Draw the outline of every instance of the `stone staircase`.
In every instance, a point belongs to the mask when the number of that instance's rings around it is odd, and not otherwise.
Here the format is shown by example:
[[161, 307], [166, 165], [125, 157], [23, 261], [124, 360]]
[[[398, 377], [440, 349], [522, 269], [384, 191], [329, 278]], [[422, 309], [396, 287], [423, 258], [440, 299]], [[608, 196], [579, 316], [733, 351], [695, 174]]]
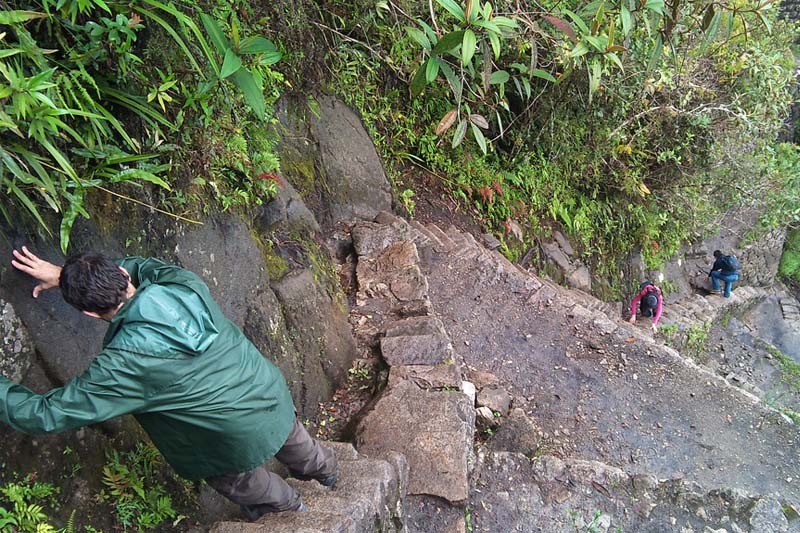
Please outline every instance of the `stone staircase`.
[[255, 523], [230, 521], [217, 523], [211, 528], [210, 533], [310, 533], [329, 532], [333, 533], [386, 532], [403, 531], [403, 509], [408, 477], [408, 464], [402, 455], [390, 451], [381, 459], [370, 458], [358, 453], [350, 443], [326, 442], [325, 444], [333, 448], [339, 462], [340, 478], [333, 487], [327, 488], [314, 481], [287, 480], [301, 495], [309, 511], [305, 513], [289, 512], [266, 515]]
[[[558, 459], [544, 455], [533, 464], [538, 485], [531, 488], [529, 494], [540, 494], [542, 499], [530, 509], [530, 514], [520, 512], [529, 496], [520, 493], [520, 472], [530, 460], [520, 454], [511, 470], [495, 473], [507, 487], [499, 493], [474, 497], [469, 503], [482, 505], [486, 515], [494, 505], [496, 512], [521, 517], [512, 530], [527, 531], [565, 531], [584, 530], [609, 531], [610, 516], [596, 510], [605, 506], [616, 514], [616, 524], [623, 524], [632, 531], [789, 531], [778, 499], [755, 495], [736, 489], [713, 489], [706, 492], [697, 484], [681, 482], [681, 477], [660, 480], [651, 474], [647, 478], [647, 504], [630, 504], [631, 493], [642, 478], [619, 474], [629, 488], [619, 492], [589, 475], [565, 481], [561, 474], [547, 474], [548, 465], [558, 463]], [[676, 373], [693, 375], [694, 387], [725, 390], [726, 402], [750, 406], [753, 411], [771, 411], [753, 394], [664, 345], [661, 336], [653, 336], [648, 328], [629, 324], [624, 320], [622, 305], [602, 302], [585, 292], [560, 286], [511, 263], [496, 250], [486, 248], [471, 235], [450, 227], [442, 229], [435, 225], [397, 219], [384, 214], [377, 221], [395, 229], [401, 239], [412, 239], [427, 270], [458, 271], [474, 270], [483, 287], [475, 290], [477, 301], [482, 291], [503, 290], [512, 298], [523, 297], [528, 305], [545, 309], [554, 316], [566, 316], [580, 330], [585, 323], [605, 341], [597, 343], [599, 354], [608, 353], [606, 346], [623, 348], [631, 342], [640, 347], [639, 352], [660, 361], [657, 366], [671, 373], [668, 360], [685, 368]], [[766, 290], [738, 285], [730, 299], [694, 295], [666, 306], [661, 324], [677, 327], [677, 334], [688, 335], [692, 329], [704, 326], [707, 322], [721, 319], [745, 306], [753, 305], [768, 295]], [[432, 525], [417, 531], [462, 531], [458, 525], [437, 528]], [[587, 518], [563, 520], [583, 505]], [[484, 531], [511, 530], [508, 523], [499, 524]], [[614, 468], [593, 461], [596, 466], [589, 470], [610, 471]], [[473, 474], [472, 482], [483, 483], [482, 475]], [[490, 464], [492, 458], [488, 457], [476, 464]], [[622, 353], [622, 366], [631, 364]], [[583, 464], [570, 458], [566, 464]], [[456, 362], [462, 362], [456, 347]], [[718, 529], [710, 526], [726, 525]]]
[[[527, 306], [592, 327], [607, 345], [622, 346], [632, 339], [697, 372], [710, 383], [741, 392], [752, 405], [760, 400], [686, 359], [651, 335], [649, 329], [631, 325], [622, 319], [620, 304], [607, 304], [582, 291], [563, 287], [511, 263], [495, 249], [488, 248], [468, 233], [380, 213], [374, 222], [357, 222], [351, 233], [357, 257], [358, 304], [351, 319], [357, 338], [372, 339], [389, 367], [388, 382], [356, 427], [354, 446], [333, 442], [340, 461], [341, 480], [329, 490], [313, 482], [290, 481], [302, 495], [309, 513], [285, 513], [264, 517], [258, 523], [227, 522], [216, 524], [212, 533], [267, 532], [466, 532], [470, 506], [484, 499], [514, 515], [520, 504], [492, 495], [476, 496], [471, 481], [481, 482], [493, 460], [512, 461], [514, 473], [528, 467], [530, 459], [518, 454], [513, 459], [477, 458], [474, 448], [476, 389], [465, 377], [468, 368], [428, 296], [429, 286], [421, 265], [450, 269], [468, 264], [486, 287], [509, 292], [509, 297], [522, 298]], [[635, 484], [633, 478], [601, 463], [591, 462], [595, 477], [579, 476], [562, 486], [566, 478], [551, 466], [584, 463], [544, 456], [531, 463], [538, 488], [530, 489], [544, 499], [531, 510], [537, 518], [515, 528], [521, 531], [572, 531], [580, 525], [574, 518], [564, 521], [571, 511], [569, 505], [588, 512], [617, 490], [607, 483]], [[663, 487], [683, 487], [680, 483], [665, 484], [650, 476], [651, 500], [645, 513], [623, 519], [626, 525], [642, 531], [696, 531], [671, 528], [679, 517], [686, 524], [712, 523], [699, 514], [718, 497], [693, 487], [665, 491]], [[685, 331], [721, 316], [731, 306], [740, 306], [764, 296], [765, 290], [739, 286], [727, 302], [695, 296], [665, 307], [663, 321]], [[737, 493], [739, 515], [722, 519], [753, 523], [756, 506], [781, 507], [777, 502]], [[626, 494], [619, 493], [609, 509], [627, 517]], [[514, 475], [499, 472], [501, 483], [511, 483], [505, 491], [515, 491]], [[595, 527], [600, 515], [596, 514], [581, 527]], [[596, 475], [614, 470], [613, 481]], [[782, 524], [780, 515], [769, 522]], [[564, 494], [574, 494], [568, 503]]]

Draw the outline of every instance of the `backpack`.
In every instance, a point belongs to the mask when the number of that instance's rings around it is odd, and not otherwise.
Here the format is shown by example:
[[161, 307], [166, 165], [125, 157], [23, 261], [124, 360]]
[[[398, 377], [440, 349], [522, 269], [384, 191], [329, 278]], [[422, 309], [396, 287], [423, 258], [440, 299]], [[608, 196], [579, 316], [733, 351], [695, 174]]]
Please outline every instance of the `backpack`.
[[740, 267], [740, 263], [738, 259], [733, 255], [723, 256], [723, 271], [731, 273], [734, 273], [738, 271]]
[[648, 292], [648, 294], [643, 298], [642, 303], [643, 306], [652, 309], [656, 309], [658, 304], [658, 299], [657, 295], [653, 292]]
[[647, 293], [640, 299], [640, 307], [642, 315], [646, 317], [649, 317], [653, 315], [658, 305], [658, 293], [661, 291], [651, 281], [644, 281], [640, 286], [640, 294], [649, 287], [653, 287], [652, 291], [647, 289]]

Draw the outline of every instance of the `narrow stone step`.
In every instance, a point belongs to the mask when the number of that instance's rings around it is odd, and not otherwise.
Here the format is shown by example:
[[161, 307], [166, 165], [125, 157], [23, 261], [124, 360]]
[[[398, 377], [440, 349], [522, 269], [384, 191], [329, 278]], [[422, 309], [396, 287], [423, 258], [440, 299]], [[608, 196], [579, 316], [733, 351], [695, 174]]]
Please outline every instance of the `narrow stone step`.
[[439, 318], [425, 316], [423, 317], [411, 317], [396, 321], [389, 324], [385, 327], [384, 337], [392, 337], [414, 335], [438, 335], [444, 337], [447, 335], [442, 322]]
[[409, 224], [420, 239], [424, 239], [431, 243], [432, 246], [439, 252], [445, 251], [444, 245], [429, 229], [419, 222], [412, 219]]
[[278, 513], [264, 517], [259, 521], [254, 523], [246, 522], [222, 522], [215, 524], [208, 533], [353, 533], [359, 533], [355, 521], [350, 517], [336, 513], [310, 511], [305, 513], [293, 512]]
[[332, 488], [326, 488], [313, 481], [300, 482], [296, 480], [290, 480], [290, 484], [301, 494], [304, 502], [310, 511], [347, 516], [355, 522], [356, 530], [360, 532], [382, 531], [388, 518], [388, 510], [393, 509], [400, 497], [401, 483], [393, 466], [386, 461], [367, 458], [363, 457], [355, 461], [345, 461], [340, 464], [339, 480]]
[[447, 251], [453, 250], [456, 246], [454, 242], [435, 224], [431, 223], [426, 226], [431, 233], [435, 235], [442, 244]]
[[445, 234], [453, 241], [458, 249], [462, 249], [467, 247], [468, 243], [464, 234], [460, 231], [453, 225], [449, 225], [447, 229], [445, 230]]
[[253, 533], [270, 532], [287, 533], [291, 532], [322, 533], [330, 532], [355, 533], [393, 530], [391, 514], [404, 499], [408, 476], [408, 467], [405, 458], [392, 451], [386, 460], [369, 458], [359, 454], [351, 443], [333, 442], [324, 442], [333, 449], [339, 461], [339, 479], [333, 487], [325, 487], [315, 481], [303, 481], [292, 478], [287, 479], [287, 483], [299, 493], [308, 509], [306, 513], [290, 512], [265, 515], [256, 522], [223, 522], [217, 524], [210, 530], [214, 533]]
[[453, 347], [448, 336], [438, 335], [405, 335], [382, 338], [380, 343], [383, 357], [390, 366], [417, 364], [439, 364], [453, 359], [454, 352]]
[[380, 224], [384, 224], [389, 225], [398, 222], [401, 218], [389, 212], [385, 211], [381, 211], [375, 216], [374, 221]]

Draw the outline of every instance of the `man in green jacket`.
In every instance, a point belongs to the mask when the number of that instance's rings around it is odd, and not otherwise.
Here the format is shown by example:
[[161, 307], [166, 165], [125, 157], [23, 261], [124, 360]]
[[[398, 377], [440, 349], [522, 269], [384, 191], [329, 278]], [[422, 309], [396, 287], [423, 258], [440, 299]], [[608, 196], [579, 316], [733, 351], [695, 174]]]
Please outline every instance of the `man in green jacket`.
[[69, 257], [62, 268], [39, 258], [24, 247], [13, 252], [12, 266], [39, 280], [32, 295], [59, 285], [64, 300], [86, 315], [109, 322], [101, 353], [95, 357], [86, 372], [61, 387], [39, 395], [0, 376], [0, 420], [18, 431], [34, 434], [64, 431], [132, 413], [170, 464], [182, 476], [191, 480], [205, 479], [216, 490], [239, 505], [251, 521], [268, 512], [307, 510], [298, 495], [281, 477], [265, 469], [262, 464], [274, 455], [299, 479], [315, 479], [329, 487], [336, 481], [338, 470], [334, 453], [311, 438], [296, 418], [292, 398], [283, 376], [221, 311], [203, 281], [193, 272], [157, 260], [131, 257], [116, 262], [100, 254], [85, 253]]

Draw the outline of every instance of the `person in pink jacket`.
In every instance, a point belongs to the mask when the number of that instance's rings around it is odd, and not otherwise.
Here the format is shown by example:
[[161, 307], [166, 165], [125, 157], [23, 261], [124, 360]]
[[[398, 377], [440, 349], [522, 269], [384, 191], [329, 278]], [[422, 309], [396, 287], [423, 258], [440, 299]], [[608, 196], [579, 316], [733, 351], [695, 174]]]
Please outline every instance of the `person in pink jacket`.
[[637, 316], [637, 310], [638, 308], [642, 316], [648, 317], [652, 317], [652, 329], [654, 333], [657, 332], [657, 325], [662, 313], [663, 301], [662, 293], [661, 289], [649, 281], [645, 281], [640, 285], [638, 294], [633, 298], [631, 305], [631, 316], [629, 320], [631, 324], [635, 323]]

